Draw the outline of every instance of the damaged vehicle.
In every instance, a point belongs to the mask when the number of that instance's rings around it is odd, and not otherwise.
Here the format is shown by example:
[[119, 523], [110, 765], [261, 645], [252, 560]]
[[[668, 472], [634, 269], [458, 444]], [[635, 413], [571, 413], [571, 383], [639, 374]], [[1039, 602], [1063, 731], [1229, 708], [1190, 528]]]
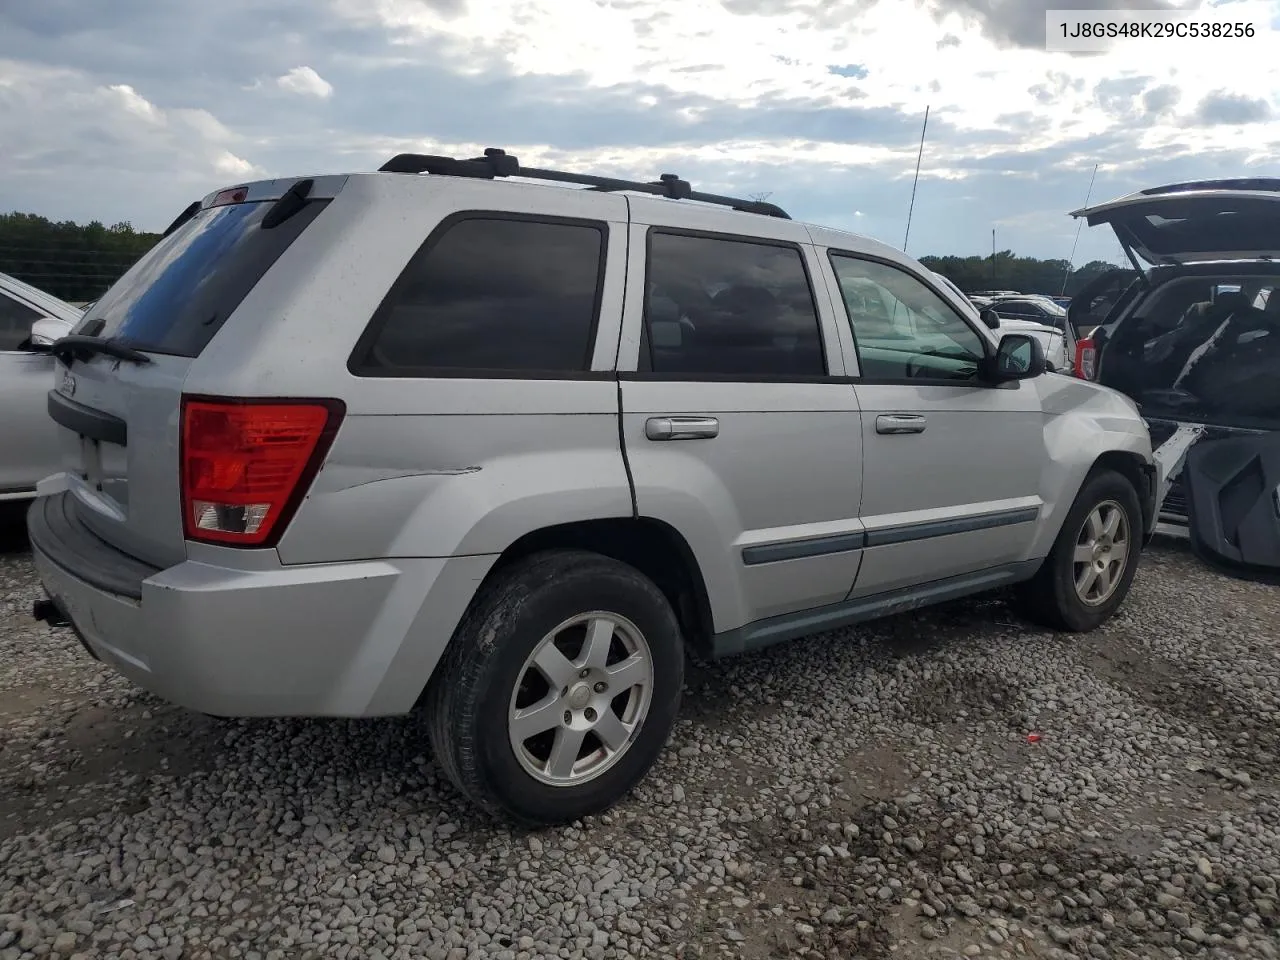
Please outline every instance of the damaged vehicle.
[[[1240, 576], [1273, 580], [1280, 574], [1280, 367], [1280, 218], [1280, 177], [1187, 182], [1154, 188], [1073, 212], [1092, 226], [1110, 224], [1135, 269], [1102, 275], [1076, 298], [1069, 312], [1070, 326], [1080, 330], [1096, 319], [1100, 324], [1076, 344], [1075, 373], [1125, 393], [1137, 402], [1149, 427], [1162, 473], [1160, 519], [1166, 532], [1185, 533], [1202, 560]], [[1080, 315], [1094, 304], [1111, 302], [1102, 318]]]
[[193, 205], [52, 351], [57, 365], [46, 403], [63, 445], [62, 472], [46, 479], [26, 516], [34, 563], [47, 596], [33, 601], [35, 619], [72, 628], [88, 652], [158, 698], [219, 717], [373, 717], [415, 714], [442, 776], [484, 810], [530, 826], [561, 824], [599, 813], [629, 793], [661, 755], [679, 714], [686, 649], [709, 661], [1007, 586], [1029, 620], [1077, 634], [1105, 624], [1124, 603], [1154, 524], [1156, 472], [1148, 432], [1130, 398], [1071, 377], [1048, 375], [1038, 339], [988, 330], [904, 254], [867, 238], [794, 221], [777, 205], [700, 192], [674, 174], [639, 181], [528, 167], [493, 147], [477, 158], [395, 155], [380, 170], [229, 185]]

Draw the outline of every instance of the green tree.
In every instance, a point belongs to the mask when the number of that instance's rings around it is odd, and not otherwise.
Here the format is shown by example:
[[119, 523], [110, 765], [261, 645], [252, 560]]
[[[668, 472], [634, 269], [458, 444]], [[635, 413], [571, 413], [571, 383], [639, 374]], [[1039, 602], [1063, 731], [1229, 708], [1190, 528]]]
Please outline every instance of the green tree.
[[0, 214], [0, 272], [8, 274], [71, 302], [95, 300], [160, 238], [157, 234], [136, 232], [128, 221], [107, 227], [97, 220], [83, 225], [68, 221], [56, 223], [34, 213]]
[[919, 259], [928, 268], [947, 277], [965, 293], [988, 289], [1010, 289], [1029, 294], [1061, 295], [1066, 280], [1065, 295], [1072, 296], [1102, 273], [1115, 269], [1115, 265], [1102, 261], [1093, 261], [1073, 270], [1066, 260], [1058, 259], [1042, 260], [1030, 257], [1019, 257], [1009, 249], [990, 256], [924, 256]]

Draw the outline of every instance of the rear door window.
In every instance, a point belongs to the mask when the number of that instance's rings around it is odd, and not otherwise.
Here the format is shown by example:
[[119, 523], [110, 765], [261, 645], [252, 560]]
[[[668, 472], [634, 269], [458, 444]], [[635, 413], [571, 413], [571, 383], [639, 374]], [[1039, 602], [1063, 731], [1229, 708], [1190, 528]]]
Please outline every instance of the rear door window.
[[325, 208], [329, 200], [310, 200], [296, 213], [273, 227], [262, 227], [262, 220], [275, 201], [230, 204], [202, 210], [145, 254], [86, 314], [76, 332], [116, 338], [144, 351], [190, 357], [198, 356], [223, 324], [277, 260]]
[[654, 373], [690, 375], [768, 377], [821, 376], [827, 373], [818, 315], [801, 251], [793, 246], [735, 239], [654, 231], [650, 233], [644, 337], [647, 346], [646, 367]]
[[559, 374], [589, 371], [602, 286], [607, 227], [602, 223], [500, 214], [466, 214], [442, 225], [415, 255], [374, 316], [353, 357], [352, 371], [360, 375], [389, 376], [471, 375], [501, 377], [530, 373]]

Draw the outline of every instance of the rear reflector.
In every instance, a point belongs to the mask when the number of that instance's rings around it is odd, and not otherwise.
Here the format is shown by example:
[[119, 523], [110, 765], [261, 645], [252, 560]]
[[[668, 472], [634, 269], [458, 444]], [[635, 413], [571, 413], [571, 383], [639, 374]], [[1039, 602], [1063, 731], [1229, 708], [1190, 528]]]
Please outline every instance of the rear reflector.
[[238, 187], [224, 190], [215, 195], [209, 206], [213, 207], [232, 204], [237, 204], [245, 202], [249, 190], [245, 187]]
[[184, 532], [187, 539], [222, 544], [263, 547], [275, 544], [318, 470], [346, 409], [338, 400], [251, 400], [188, 397], [183, 400], [181, 442], [182, 496]]
[[1084, 338], [1077, 341], [1073, 372], [1077, 378], [1093, 380], [1096, 373], [1096, 347], [1093, 338]]

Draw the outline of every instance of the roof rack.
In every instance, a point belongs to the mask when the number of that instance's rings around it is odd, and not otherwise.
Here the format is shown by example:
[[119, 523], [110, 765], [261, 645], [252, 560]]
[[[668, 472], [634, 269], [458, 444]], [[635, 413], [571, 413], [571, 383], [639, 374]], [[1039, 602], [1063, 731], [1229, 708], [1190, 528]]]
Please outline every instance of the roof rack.
[[382, 172], [451, 176], [486, 179], [505, 177], [519, 177], [584, 186], [599, 192], [632, 191], [675, 199], [692, 200], [730, 207], [734, 210], [786, 219], [791, 217], [775, 204], [693, 191], [690, 183], [673, 174], [662, 174], [658, 181], [642, 182], [526, 167], [521, 167], [517, 158], [498, 148], [486, 148], [483, 157], [467, 159], [406, 153], [394, 156], [378, 169]]

